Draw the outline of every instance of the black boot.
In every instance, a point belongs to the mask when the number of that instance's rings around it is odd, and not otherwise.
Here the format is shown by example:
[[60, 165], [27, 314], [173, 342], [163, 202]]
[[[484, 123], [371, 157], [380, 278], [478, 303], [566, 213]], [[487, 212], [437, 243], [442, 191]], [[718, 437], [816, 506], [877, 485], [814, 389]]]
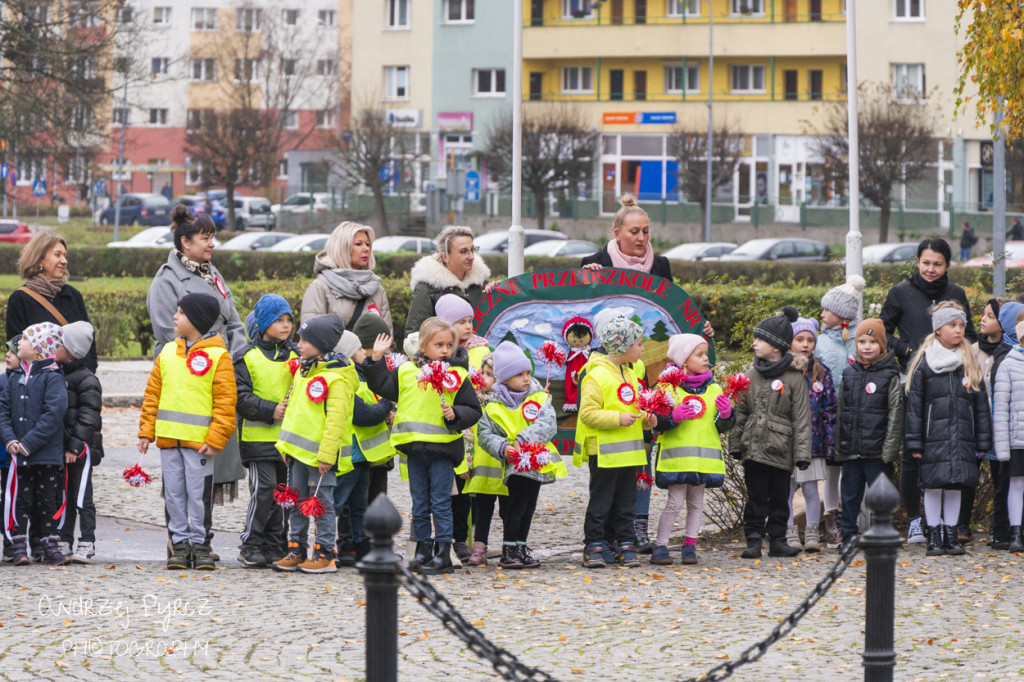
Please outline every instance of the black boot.
[[451, 560], [452, 542], [439, 542], [435, 544], [434, 552], [434, 556], [429, 563], [421, 565], [420, 572], [426, 575], [435, 575], [453, 572], [454, 568]]
[[[1021, 526], [1011, 526], [1009, 530], [1009, 542], [1006, 549], [1011, 552], [1017, 552], [1024, 551], [1024, 538], [1021, 533], [1022, 529]], [[997, 548], [995, 546], [995, 540], [993, 543], [993, 548]]]
[[943, 526], [936, 526], [934, 527], [929, 527], [929, 531], [927, 534], [927, 545], [926, 556], [940, 556], [946, 553], [943, 544]]
[[32, 561], [29, 554], [29, 545], [27, 535], [16, 535], [12, 537], [13, 555], [13, 566], [29, 565]]
[[750, 559], [754, 559], [761, 558], [762, 554], [762, 538], [759, 536], [751, 536], [746, 538], [746, 548], [741, 553], [741, 558]]
[[360, 561], [370, 550], [370, 543], [369, 539], [365, 539], [355, 544], [355, 556], [357, 561]]
[[499, 561], [499, 567], [506, 569], [521, 569], [525, 567], [519, 554], [518, 545], [503, 544], [502, 549], [502, 555]]
[[42, 564], [54, 566], [62, 566], [68, 563], [68, 557], [63, 554], [59, 547], [59, 535], [46, 536], [42, 538], [42, 544], [44, 555], [42, 560]]
[[801, 553], [801, 549], [789, 545], [784, 537], [778, 538], [771, 537], [769, 544], [769, 557], [782, 557], [787, 558], [794, 557]]
[[956, 556], [963, 555], [967, 552], [959, 540], [957, 527], [951, 525], [943, 526], [943, 547], [946, 554]]
[[411, 571], [419, 571], [421, 567], [431, 561], [433, 554], [433, 542], [429, 540], [416, 543], [416, 548], [415, 555], [409, 563]]

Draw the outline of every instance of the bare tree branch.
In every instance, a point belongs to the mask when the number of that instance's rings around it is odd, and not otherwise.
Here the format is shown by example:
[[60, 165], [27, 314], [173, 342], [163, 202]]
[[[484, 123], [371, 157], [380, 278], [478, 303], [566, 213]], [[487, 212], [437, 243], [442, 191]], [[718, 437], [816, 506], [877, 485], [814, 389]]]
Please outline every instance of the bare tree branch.
[[[675, 146], [675, 152], [679, 165], [679, 187], [689, 201], [698, 203], [702, 209], [702, 218], [710, 208], [706, 204], [706, 189], [707, 179], [706, 164], [708, 144], [706, 127], [697, 122], [691, 122], [687, 125], [681, 125], [674, 130], [671, 144]], [[713, 132], [712, 148], [712, 168], [711, 181], [712, 195], [718, 189], [727, 185], [732, 181], [745, 145], [745, 137], [737, 132], [730, 122], [723, 120]]]

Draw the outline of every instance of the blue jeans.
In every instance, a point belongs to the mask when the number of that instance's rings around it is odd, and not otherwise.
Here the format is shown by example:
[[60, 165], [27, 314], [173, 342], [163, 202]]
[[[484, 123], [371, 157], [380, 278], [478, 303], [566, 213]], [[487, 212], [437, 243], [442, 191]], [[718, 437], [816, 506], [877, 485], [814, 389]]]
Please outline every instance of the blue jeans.
[[[290, 465], [290, 485], [297, 490], [301, 501], [313, 496], [314, 492], [326, 511], [319, 517], [315, 517], [315, 542], [325, 551], [333, 551], [335, 530], [334, 489], [338, 478], [334, 469], [321, 476], [317, 468], [307, 465], [292, 457]], [[306, 545], [310, 518], [304, 515], [298, 504], [291, 508], [290, 519], [290, 540], [302, 546]]]
[[416, 542], [423, 542], [431, 540], [431, 515], [433, 515], [435, 542], [452, 542], [453, 530], [453, 518], [451, 502], [451, 494], [455, 476], [452, 462], [448, 460], [428, 458], [413, 452], [407, 454], [407, 467], [413, 514], [413, 535]]
[[[353, 470], [337, 478], [334, 491], [333, 503], [336, 516], [340, 518], [347, 502], [351, 524], [352, 542], [357, 543], [367, 540], [363, 527], [363, 521], [368, 504], [368, 495], [370, 479], [370, 468], [362, 468]], [[339, 536], [339, 545], [341, 541]]]
[[857, 521], [866, 488], [880, 475], [884, 475], [886, 465], [879, 459], [869, 459], [860, 458], [842, 461], [841, 492], [842, 513], [841, 518], [841, 533], [844, 540], [859, 533]]
[[961, 248], [959, 251], [959, 259], [961, 264], [971, 259], [972, 248], [966, 248], [968, 249]]

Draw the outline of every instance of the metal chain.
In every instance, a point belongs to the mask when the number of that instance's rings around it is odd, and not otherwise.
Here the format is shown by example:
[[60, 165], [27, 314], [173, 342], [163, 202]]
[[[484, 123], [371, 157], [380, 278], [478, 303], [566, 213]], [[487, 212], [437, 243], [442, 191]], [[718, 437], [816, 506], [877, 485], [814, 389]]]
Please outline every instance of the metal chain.
[[502, 679], [518, 681], [540, 680], [556, 682], [556, 678], [538, 669], [527, 666], [520, 662], [515, 655], [488, 640], [484, 634], [465, 619], [459, 611], [427, 580], [411, 572], [403, 562], [399, 568], [404, 578], [402, 582], [408, 592], [432, 614], [440, 620], [445, 628], [462, 640], [473, 653], [489, 661]]
[[829, 590], [850, 564], [860, 549], [859, 542], [853, 541], [846, 549], [831, 568], [828, 574], [815, 586], [807, 597], [784, 619], [772, 631], [766, 638], [749, 647], [735, 660], [716, 666], [697, 678], [688, 678], [683, 682], [707, 682], [727, 679], [741, 666], [758, 660], [774, 644], [790, 633], [798, 623]]

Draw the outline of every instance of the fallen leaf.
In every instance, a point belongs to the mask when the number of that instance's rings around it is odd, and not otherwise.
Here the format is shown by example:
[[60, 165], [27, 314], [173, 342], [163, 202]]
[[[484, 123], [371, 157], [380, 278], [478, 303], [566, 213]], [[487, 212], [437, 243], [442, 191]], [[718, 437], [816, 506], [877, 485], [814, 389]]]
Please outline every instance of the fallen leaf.
[[480, 627], [484, 626], [485, 624], [483, 620], [478, 620], [476, 621], [472, 621], [472, 625]]
[[72, 625], [72, 621], [69, 619], [65, 619], [64, 621], [64, 625], [67, 626], [68, 626]]

